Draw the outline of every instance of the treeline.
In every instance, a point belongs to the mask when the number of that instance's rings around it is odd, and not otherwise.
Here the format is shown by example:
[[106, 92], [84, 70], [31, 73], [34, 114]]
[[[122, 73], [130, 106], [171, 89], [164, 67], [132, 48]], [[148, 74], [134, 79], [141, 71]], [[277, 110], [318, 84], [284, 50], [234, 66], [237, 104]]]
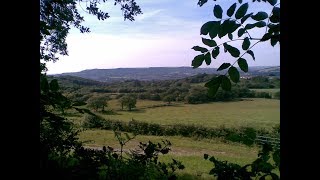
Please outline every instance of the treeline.
[[[260, 76], [254, 77], [247, 79], [243, 79], [238, 83], [233, 85], [231, 91], [224, 91], [219, 89], [215, 97], [208, 97], [207, 87], [204, 87], [205, 82], [207, 82], [216, 75], [202, 74], [198, 74], [198, 75], [182, 79], [176, 80], [150, 81], [129, 80], [121, 82], [116, 82], [108, 84], [88, 81], [84, 81], [82, 86], [79, 79], [77, 79], [76, 83], [73, 87], [64, 79], [60, 84], [65, 95], [76, 102], [85, 102], [94, 94], [115, 94], [114, 98], [118, 99], [127, 94], [133, 94], [139, 99], [145, 100], [164, 101], [170, 103], [175, 101], [178, 102], [183, 102], [191, 104], [195, 104], [218, 101], [230, 101], [242, 98], [274, 98], [279, 99], [280, 95], [280, 92], [273, 94], [265, 92], [256, 92], [249, 89], [254, 88], [280, 88], [280, 79], [276, 77]], [[71, 79], [72, 82], [76, 80]]]
[[167, 125], [165, 126], [158, 124], [143, 122], [138, 121], [133, 119], [129, 122], [126, 122], [118, 120], [103, 119], [103, 118], [96, 115], [87, 115], [85, 118], [84, 123], [82, 124], [84, 128], [100, 128], [106, 130], [112, 130], [128, 132], [136, 134], [144, 135], [167, 136], [178, 136], [200, 138], [219, 138], [226, 141], [237, 142], [242, 143], [246, 145], [254, 145], [255, 141], [257, 135], [261, 135], [271, 137], [275, 137], [280, 138], [280, 125], [276, 126], [271, 130], [261, 129], [257, 129], [250, 127], [231, 128], [227, 128], [223, 126], [215, 128], [206, 127], [194, 125], [185, 125], [181, 124]]

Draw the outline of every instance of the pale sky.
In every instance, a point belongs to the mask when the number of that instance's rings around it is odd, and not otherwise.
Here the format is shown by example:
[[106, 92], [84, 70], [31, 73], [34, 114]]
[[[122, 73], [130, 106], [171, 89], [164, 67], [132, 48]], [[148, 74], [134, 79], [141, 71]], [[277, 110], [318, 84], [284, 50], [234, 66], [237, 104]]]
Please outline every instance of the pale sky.
[[[136, 0], [142, 10], [143, 14], [136, 17], [133, 22], [123, 20], [122, 12], [119, 7], [109, 3], [102, 5], [111, 17], [104, 21], [100, 21], [95, 17], [90, 15], [79, 9], [85, 20], [84, 24], [91, 29], [90, 33], [82, 34], [76, 29], [71, 29], [67, 39], [69, 56], [63, 56], [55, 63], [47, 63], [48, 74], [54, 74], [66, 72], [75, 72], [87, 69], [105, 69], [131, 67], [161, 67], [186, 66], [191, 67], [191, 63], [194, 57], [200, 53], [190, 49], [197, 45], [205, 47], [201, 41], [201, 37], [209, 38], [200, 34], [200, 28], [205, 22], [215, 20], [213, 13], [213, 8], [215, 4], [220, 4], [225, 11], [236, 1], [227, 1], [223, 0], [213, 1], [208, 1], [204, 6], [200, 7], [197, 4], [197, 0]], [[252, 50], [255, 52], [256, 61], [252, 60], [249, 55], [244, 56], [247, 60], [249, 66], [269, 66], [280, 65], [280, 47], [278, 43], [274, 48], [268, 42], [257, 44]], [[201, 67], [219, 67], [224, 62], [228, 62], [232, 63], [236, 60], [228, 54], [221, 52], [217, 59], [213, 60], [209, 66], [204, 63]], [[253, 3], [249, 0], [249, 12], [257, 12], [261, 10], [269, 9], [270, 5], [263, 3]], [[261, 33], [264, 33], [265, 28], [261, 28], [255, 32], [248, 32], [254, 37], [261, 37]], [[229, 44], [241, 48], [241, 41], [236, 41]], [[226, 38], [221, 40], [216, 38], [217, 43], [225, 42]], [[223, 18], [227, 17], [225, 12], [223, 12]], [[237, 30], [233, 37], [237, 38]], [[236, 8], [240, 8], [239, 3]]]

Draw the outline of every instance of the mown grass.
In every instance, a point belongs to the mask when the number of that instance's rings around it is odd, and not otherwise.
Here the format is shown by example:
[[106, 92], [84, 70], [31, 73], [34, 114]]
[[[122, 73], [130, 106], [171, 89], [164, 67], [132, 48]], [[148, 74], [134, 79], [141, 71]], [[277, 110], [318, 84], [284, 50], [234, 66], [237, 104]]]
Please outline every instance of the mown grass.
[[[196, 139], [176, 136], [144, 136], [138, 135], [125, 146], [124, 149], [133, 149], [138, 147], [139, 142], [148, 142], [149, 140], [153, 142], [160, 142], [165, 139], [169, 140], [172, 144], [171, 148], [172, 150], [166, 155], [158, 157], [160, 161], [167, 162], [171, 161], [172, 158], [182, 161], [186, 168], [178, 173], [181, 175], [185, 174], [185, 176], [191, 175], [196, 176], [200, 178], [207, 178], [212, 177], [207, 173], [213, 168], [213, 164], [210, 161], [204, 160], [203, 156], [205, 153], [212, 155], [221, 160], [225, 160], [243, 165], [251, 162], [257, 158], [258, 148], [254, 146], [250, 147], [237, 143], [228, 143], [222, 142], [217, 139], [203, 139], [200, 141]], [[81, 132], [79, 137], [81, 141], [91, 141], [84, 144], [90, 147], [95, 147], [110, 146], [116, 149], [121, 148], [115, 137], [113, 131], [101, 130], [87, 130], [82, 132]]]
[[152, 108], [150, 106], [159, 105], [167, 104], [166, 103], [159, 101], [138, 100], [137, 106], [136, 110], [131, 112], [127, 111], [117, 111], [118, 108], [116, 100], [109, 101], [109, 109], [113, 109], [113, 111], [117, 112], [116, 115], [99, 114], [107, 119], [129, 121], [133, 119], [151, 123], [157, 123], [162, 125], [179, 124], [189, 124], [200, 125], [208, 127], [218, 127], [223, 125], [226, 127], [233, 127], [248, 126], [256, 128], [264, 128], [268, 129], [280, 123], [280, 101], [272, 99], [253, 98], [242, 101], [232, 102], [215, 102], [204, 104], [190, 105], [192, 104], [175, 103], [171, 106], [156, 107]]

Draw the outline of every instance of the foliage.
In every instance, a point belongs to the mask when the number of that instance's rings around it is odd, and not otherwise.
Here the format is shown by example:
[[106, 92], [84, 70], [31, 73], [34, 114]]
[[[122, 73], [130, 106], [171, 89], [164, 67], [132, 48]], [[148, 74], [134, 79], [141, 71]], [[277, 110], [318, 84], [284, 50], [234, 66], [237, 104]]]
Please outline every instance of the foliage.
[[[214, 168], [210, 170], [210, 174], [214, 175], [219, 180], [226, 180], [230, 179], [243, 180], [243, 179], [248, 180], [260, 178], [258, 179], [262, 180], [269, 176], [274, 180], [280, 179], [278, 175], [272, 171], [276, 169], [279, 169], [280, 165], [280, 150], [273, 150], [271, 145], [267, 144], [263, 144], [262, 150], [258, 153], [258, 157], [253, 163], [249, 164], [243, 166], [225, 161], [220, 161], [212, 156], [210, 158], [208, 154], [204, 154], [204, 159], [208, 160], [214, 163]], [[271, 154], [275, 164], [271, 164], [269, 161]]]
[[110, 99], [108, 96], [94, 96], [90, 98], [87, 102], [88, 107], [89, 107], [95, 110], [96, 111], [101, 108], [102, 111], [104, 111], [104, 107], [107, 107], [108, 105], [107, 101]]
[[137, 99], [135, 95], [131, 95], [129, 94], [127, 95], [126, 95], [120, 98], [119, 101], [121, 104], [121, 110], [122, 108], [122, 111], [124, 106], [128, 108], [129, 111], [131, 111], [133, 107], [134, 108], [136, 107]]
[[238, 142], [249, 146], [254, 144], [254, 141], [257, 135], [273, 136], [274, 137], [278, 136], [278, 131], [280, 131], [280, 127], [273, 127], [279, 130], [268, 131], [261, 129], [257, 129], [250, 127], [228, 128], [221, 126], [217, 128], [213, 128], [196, 125], [187, 125], [179, 124], [163, 126], [158, 124], [142, 122], [132, 119], [129, 123], [121, 121], [112, 120], [108, 119], [106, 120], [101, 117], [97, 116], [87, 116], [83, 125], [83, 127], [88, 128], [98, 128], [107, 130], [111, 130], [129, 132], [136, 134], [146, 135], [165, 136], [181, 136], [185, 137], [206, 138], [210, 139], [215, 138], [219, 138], [228, 141], [234, 142]]
[[[193, 68], [198, 68], [205, 62], [208, 66], [212, 62], [211, 58], [216, 59], [220, 53], [223, 45], [224, 53], [228, 53], [237, 60], [233, 64], [227, 63], [223, 63], [218, 69], [218, 71], [225, 69], [229, 69], [226, 73], [217, 77], [212, 78], [206, 85], [210, 96], [214, 97], [220, 87], [224, 90], [230, 91], [231, 86], [230, 82], [238, 83], [240, 79], [240, 74], [238, 69], [234, 66], [236, 62], [243, 72], [248, 72], [248, 67], [247, 60], [243, 55], [249, 54], [255, 61], [255, 57], [252, 48], [259, 43], [269, 41], [272, 46], [274, 46], [279, 42], [280, 44], [280, 7], [278, 7], [280, 3], [277, 4], [277, 0], [272, 1], [270, 0], [265, 0], [261, 1], [271, 5], [269, 13], [262, 11], [260, 11], [255, 14], [253, 12], [249, 12], [249, 3], [243, 3], [239, 0], [239, 3], [235, 3], [230, 6], [227, 11], [223, 10], [220, 5], [216, 4], [213, 9], [213, 14], [217, 21], [209, 21], [202, 25], [200, 31], [200, 35], [209, 36], [210, 39], [202, 37], [202, 43], [210, 48], [195, 46], [191, 49], [202, 53], [192, 59], [192, 64]], [[262, 36], [258, 38], [250, 36], [249, 31], [260, 29], [260, 30], [264, 32]], [[245, 51], [241, 54], [240, 50], [229, 43], [242, 40], [242, 50]], [[229, 40], [218, 45], [214, 39], [217, 38], [221, 39], [227, 35]], [[207, 0], [199, 0], [198, 5], [201, 6], [207, 2]], [[249, 23], [245, 22], [250, 18], [256, 22], [254, 23]], [[237, 32], [239, 38], [234, 40], [233, 36]], [[223, 20], [223, 13], [226, 13], [227, 17]], [[244, 34], [245, 38], [241, 38]], [[254, 42], [252, 46], [250, 42]]]

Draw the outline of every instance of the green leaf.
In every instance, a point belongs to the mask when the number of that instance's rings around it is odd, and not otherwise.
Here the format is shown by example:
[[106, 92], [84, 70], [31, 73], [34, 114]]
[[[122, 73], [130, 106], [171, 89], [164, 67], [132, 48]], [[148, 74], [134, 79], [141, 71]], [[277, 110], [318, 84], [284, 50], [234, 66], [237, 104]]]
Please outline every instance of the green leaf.
[[250, 46], [250, 41], [248, 37], [246, 37], [243, 42], [242, 44], [242, 48], [243, 50], [247, 50]]
[[280, 8], [278, 7], [274, 7], [272, 11], [272, 14], [278, 17], [280, 17]]
[[280, 180], [279, 176], [278, 175], [274, 173], [270, 173], [270, 175], [272, 178], [272, 180]]
[[270, 20], [270, 22], [275, 23], [279, 23], [280, 19], [278, 16], [273, 15], [269, 18]]
[[242, 18], [241, 19], [241, 23], [243, 24], [248, 18], [252, 16], [253, 13], [250, 13], [246, 15]]
[[201, 55], [197, 55], [196, 58], [195, 56], [192, 62], [192, 64], [193, 68], [197, 68], [202, 65], [202, 64], [204, 60], [204, 56], [202, 53]]
[[251, 17], [253, 19], [257, 21], [260, 21], [265, 19], [268, 18], [268, 14], [265, 12], [261, 11]]
[[277, 44], [278, 40], [278, 38], [272, 37], [271, 36], [271, 41], [270, 42], [273, 47]]
[[227, 15], [230, 17], [234, 14], [236, 7], [237, 6], [235, 2], [234, 4], [230, 6], [230, 7], [227, 11]]
[[221, 75], [217, 77], [213, 77], [210, 81], [205, 84], [206, 85], [204, 86], [209, 88], [217, 84], [221, 85], [220, 84], [222, 79], [222, 75]]
[[207, 160], [209, 156], [208, 154], [204, 154], [204, 159]]
[[202, 42], [206, 45], [210, 47], [213, 47], [217, 45], [215, 41], [213, 40], [208, 39], [204, 38], [202, 38]]
[[242, 71], [247, 72], [248, 72], [248, 65], [246, 60], [242, 58], [239, 58], [238, 63], [239, 66]]
[[239, 19], [243, 17], [246, 13], [248, 9], [248, 3], [244, 3], [246, 4], [242, 4], [236, 12], [235, 17], [237, 19]]
[[240, 28], [238, 31], [238, 37], [240, 37], [245, 33], [245, 29], [244, 28]]
[[262, 42], [265, 41], [269, 40], [271, 37], [272, 36], [271, 33], [266, 33], [261, 39]]
[[231, 56], [235, 57], [239, 57], [240, 55], [240, 51], [236, 48], [232, 46], [225, 43], [224, 44], [224, 45], [227, 50], [231, 55]]
[[221, 28], [220, 23], [222, 22], [218, 21], [213, 21], [212, 26], [211, 24], [211, 29], [209, 31], [209, 35], [211, 39], [215, 38], [218, 34], [219, 30], [220, 32], [220, 26]]
[[221, 19], [222, 17], [222, 15], [223, 11], [220, 5], [215, 5], [214, 8], [213, 12], [214, 10], [214, 16], [217, 18]]
[[277, 2], [277, 0], [267, 0], [273, 7]]
[[247, 53], [251, 55], [253, 59], [254, 61], [255, 59], [255, 58], [254, 54], [252, 50], [248, 50]]
[[211, 54], [214, 59], [217, 59], [215, 58], [219, 55], [220, 51], [219, 52], [220, 47], [217, 47], [212, 50], [212, 54]]
[[231, 24], [229, 19], [227, 20], [226, 20], [222, 23], [218, 33], [218, 37], [221, 38], [226, 35], [232, 26], [232, 24]]
[[198, 46], [195, 46], [191, 48], [196, 51], [201, 51], [199, 52], [204, 53], [208, 51], [208, 49]]
[[238, 70], [236, 69], [238, 68], [236, 68], [232, 66], [232, 67], [229, 68], [228, 73], [230, 77], [231, 80], [236, 83], [239, 82], [240, 78], [240, 74]]
[[58, 81], [55, 79], [53, 79], [50, 83], [50, 90], [55, 92], [59, 90], [59, 88]]
[[226, 69], [230, 66], [232, 65], [229, 63], [224, 63], [216, 70], [219, 71]]
[[260, 22], [256, 22], [255, 25], [256, 27], [261, 28], [266, 26], [266, 22], [262, 21], [258, 21]]
[[245, 27], [246, 30], [251, 29], [255, 27], [255, 24], [247, 24]]
[[232, 33], [228, 33], [228, 38], [231, 40], [233, 40], [233, 36]]
[[220, 84], [218, 84], [211, 86], [208, 90], [208, 96], [210, 97], [214, 97], [216, 94], [220, 86]]
[[222, 76], [222, 79], [221, 86], [223, 90], [230, 91], [231, 89], [231, 83], [228, 77], [224, 76]]
[[205, 61], [207, 65], [210, 65], [211, 63], [211, 56], [210, 52], [207, 52], [204, 56]]
[[206, 85], [204, 86], [209, 88], [208, 91], [208, 96], [210, 97], [214, 97], [216, 94], [220, 86], [222, 79], [222, 75], [220, 75], [220, 76], [212, 78], [210, 81], [205, 84]]
[[211, 29], [214, 25], [215, 23], [214, 22], [216, 21], [209, 21], [204, 24], [202, 26], [200, 30], [200, 35], [207, 35]]

